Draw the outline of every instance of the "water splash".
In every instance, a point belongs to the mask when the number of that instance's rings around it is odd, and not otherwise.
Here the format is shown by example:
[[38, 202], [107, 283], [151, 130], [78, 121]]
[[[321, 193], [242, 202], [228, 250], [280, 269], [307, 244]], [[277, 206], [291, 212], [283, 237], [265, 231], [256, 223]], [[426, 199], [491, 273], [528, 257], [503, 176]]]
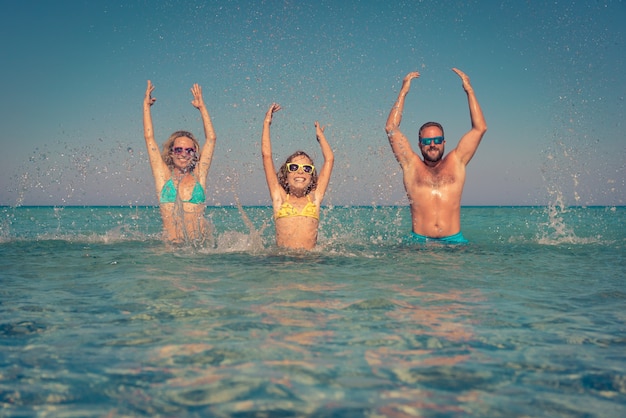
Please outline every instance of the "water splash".
[[577, 244], [589, 244], [601, 242], [602, 238], [600, 235], [593, 237], [582, 237], [578, 236], [566, 218], [576, 215], [573, 208], [568, 208], [565, 204], [562, 192], [556, 191], [554, 197], [556, 199], [545, 208], [545, 213], [548, 219], [545, 223], [539, 225], [536, 239], [539, 244], [546, 245]]
[[[543, 180], [547, 190], [548, 198], [548, 203], [544, 210], [547, 222], [539, 224], [536, 239], [539, 244], [548, 245], [573, 244], [586, 244], [598, 242], [598, 237], [590, 238], [579, 237], [570, 225], [581, 223], [572, 222], [569, 218], [576, 215], [573, 208], [578, 208], [582, 204], [579, 190], [581, 186], [581, 177], [588, 174], [580, 170], [585, 165], [580, 162], [584, 155], [589, 155], [589, 151], [580, 149], [577, 131], [573, 125], [577, 121], [571, 120], [567, 122], [555, 122], [560, 128], [554, 134], [554, 139], [546, 151], [546, 159], [542, 165], [541, 169]], [[573, 200], [575, 207], [568, 208], [566, 196]]]
[[144, 187], [147, 177], [143, 164], [138, 163], [148, 159], [143, 152], [136, 152], [122, 142], [101, 144], [93, 141], [77, 145], [67, 142], [54, 144], [60, 150], [55, 150], [52, 146], [44, 145], [35, 148], [31, 156], [22, 166], [22, 170], [11, 177], [10, 186], [7, 191], [15, 199], [12, 205], [16, 207], [34, 205], [40, 205], [127, 204], [132, 205], [143, 204], [151, 198], [150, 188]]
[[240, 202], [239, 198], [236, 194], [234, 197], [237, 209], [243, 222], [248, 229], [248, 234], [235, 231], [227, 231], [217, 237], [217, 252], [244, 252], [258, 253], [264, 250], [265, 246], [263, 238], [263, 233], [269, 224], [265, 220], [260, 228], [256, 229]]

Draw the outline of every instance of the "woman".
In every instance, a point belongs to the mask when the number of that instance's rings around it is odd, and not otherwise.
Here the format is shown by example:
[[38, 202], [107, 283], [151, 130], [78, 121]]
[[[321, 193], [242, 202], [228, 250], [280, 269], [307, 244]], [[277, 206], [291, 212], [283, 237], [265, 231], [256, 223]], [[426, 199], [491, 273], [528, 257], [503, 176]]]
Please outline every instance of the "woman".
[[298, 151], [290, 156], [277, 172], [274, 166], [271, 147], [270, 130], [273, 114], [281, 109], [280, 105], [274, 103], [269, 107], [264, 120], [262, 139], [262, 156], [266, 179], [272, 201], [276, 233], [276, 242], [278, 246], [294, 249], [304, 249], [308, 250], [314, 248], [317, 242], [319, 222], [319, 210], [330, 179], [334, 162], [334, 155], [324, 135], [324, 127], [320, 127], [319, 123], [315, 121], [316, 135], [325, 159], [319, 174], [310, 157], [304, 151]]
[[200, 111], [203, 122], [206, 140], [202, 149], [192, 133], [185, 131], [174, 132], [164, 144], [161, 153], [155, 140], [151, 115], [151, 107], [157, 100], [151, 96], [155, 86], [148, 79], [143, 106], [144, 134], [151, 167], [160, 204], [160, 208], [164, 231], [164, 239], [170, 242], [200, 245], [210, 236], [208, 224], [204, 216], [206, 181], [214, 150], [216, 138], [209, 114], [203, 101], [201, 87], [195, 83], [191, 90], [193, 96], [192, 105]]

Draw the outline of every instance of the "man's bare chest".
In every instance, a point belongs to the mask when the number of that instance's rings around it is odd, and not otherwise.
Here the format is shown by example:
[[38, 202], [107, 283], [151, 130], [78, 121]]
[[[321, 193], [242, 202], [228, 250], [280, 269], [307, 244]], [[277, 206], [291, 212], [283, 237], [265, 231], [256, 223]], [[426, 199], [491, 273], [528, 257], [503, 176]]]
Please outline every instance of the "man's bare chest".
[[436, 189], [448, 187], [457, 183], [458, 177], [454, 172], [443, 167], [444, 168], [423, 168], [417, 171], [415, 178], [414, 178], [416, 186]]

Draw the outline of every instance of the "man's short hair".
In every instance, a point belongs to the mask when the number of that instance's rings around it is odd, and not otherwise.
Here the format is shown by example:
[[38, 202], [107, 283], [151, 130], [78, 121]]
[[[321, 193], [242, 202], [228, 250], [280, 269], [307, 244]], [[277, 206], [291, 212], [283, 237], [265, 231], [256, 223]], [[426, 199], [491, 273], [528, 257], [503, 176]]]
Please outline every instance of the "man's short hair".
[[428, 122], [422, 125], [419, 130], [419, 139], [423, 138], [422, 137], [422, 131], [426, 128], [434, 126], [439, 128], [441, 130], [442, 134], [442, 136], [446, 136], [444, 134], [444, 130], [441, 124], [434, 122], [430, 121], [432, 122]]

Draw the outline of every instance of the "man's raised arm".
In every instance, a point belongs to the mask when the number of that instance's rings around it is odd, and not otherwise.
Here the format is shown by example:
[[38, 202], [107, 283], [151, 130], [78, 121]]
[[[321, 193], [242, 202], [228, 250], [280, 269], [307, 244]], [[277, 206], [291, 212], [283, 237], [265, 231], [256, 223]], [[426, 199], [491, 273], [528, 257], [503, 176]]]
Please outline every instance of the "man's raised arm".
[[392, 108], [388, 117], [385, 128], [389, 141], [395, 156], [399, 163], [404, 167], [409, 162], [409, 157], [414, 155], [414, 154], [406, 137], [399, 129], [405, 102], [405, 97], [408, 93], [410, 89], [410, 85], [412, 80], [419, 77], [419, 72], [411, 72], [403, 79], [403, 83], [397, 99]]
[[472, 127], [461, 139], [456, 149], [456, 153], [463, 164], [467, 165], [476, 151], [480, 143], [483, 136], [487, 130], [486, 122], [481, 108], [477, 100], [473, 89], [470, 83], [469, 77], [458, 68], [451, 69], [460, 77], [463, 83], [463, 87], [467, 95]]

